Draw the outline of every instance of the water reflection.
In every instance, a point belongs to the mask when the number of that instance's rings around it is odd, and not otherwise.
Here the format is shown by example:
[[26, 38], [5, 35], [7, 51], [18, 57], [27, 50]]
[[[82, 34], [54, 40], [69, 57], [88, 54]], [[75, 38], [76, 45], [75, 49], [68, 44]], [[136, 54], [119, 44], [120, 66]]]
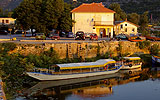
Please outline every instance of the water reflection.
[[[140, 67], [139, 69], [127, 70], [122, 70], [117, 73], [109, 75], [100, 76], [84, 78], [67, 80], [55, 81], [46, 81], [40, 82], [34, 86], [24, 91], [23, 94], [27, 100], [35, 100], [33, 99], [40, 100], [66, 100], [67, 98], [74, 99], [86, 99], [105, 98], [104, 100], [107, 98], [114, 98], [117, 94], [118, 93], [122, 95], [121, 92], [117, 92], [118, 88], [114, 88], [122, 85], [126, 85], [127, 87], [127, 83], [133, 83], [142, 82], [142, 85], [144, 85], [145, 80], [149, 80], [154, 81], [159, 80], [160, 76], [160, 68], [151, 68], [153, 69], [146, 68], [142, 70]], [[129, 87], [128, 86], [128, 90], [125, 86], [124, 90], [130, 91]], [[121, 89], [118, 91], [122, 91]], [[144, 90], [145, 92], [145, 87]]]
[[107, 97], [112, 95], [114, 90], [113, 91], [112, 87], [117, 85], [126, 84], [130, 82], [135, 82], [140, 78], [144, 79], [139, 75], [148, 71], [148, 68], [146, 71], [146, 69], [142, 71], [142, 70], [140, 67], [139, 69], [127, 70], [123, 70], [118, 73], [115, 73], [115, 74], [92, 77], [77, 79], [66, 80], [56, 81], [46, 81], [40, 82], [34, 86], [25, 91], [24, 94], [27, 98], [34, 99], [43, 100], [57, 99], [59, 99], [64, 100], [67, 95], [71, 95], [72, 94], [82, 98], [90, 98], [103, 97]]

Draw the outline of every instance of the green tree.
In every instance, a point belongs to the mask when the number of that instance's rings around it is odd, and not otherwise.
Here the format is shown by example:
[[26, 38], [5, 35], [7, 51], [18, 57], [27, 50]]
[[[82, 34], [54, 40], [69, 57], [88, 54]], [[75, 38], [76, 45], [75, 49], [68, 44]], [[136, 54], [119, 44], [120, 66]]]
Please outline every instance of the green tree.
[[64, 1], [62, 0], [25, 0], [14, 10], [13, 17], [17, 19], [17, 25], [18, 23], [20, 27], [25, 30], [30, 29], [28, 28], [34, 29], [38, 32], [42, 32], [47, 33], [52, 29], [56, 29], [58, 25], [58, 20], [61, 16], [64, 9]]
[[149, 20], [148, 19], [148, 11], [145, 12], [141, 15], [140, 16], [139, 26], [140, 25], [139, 31], [142, 33], [144, 34], [142, 35], [147, 35], [148, 33], [146, 28], [148, 24]]
[[127, 17], [126, 13], [123, 11], [118, 3], [114, 3], [110, 5], [109, 8], [110, 9], [114, 10], [116, 12], [115, 15], [115, 21], [125, 20]]
[[[24, 0], [16, 9], [15, 7], [12, 17], [17, 19], [16, 22], [20, 27], [22, 29], [26, 31], [27, 30], [28, 30], [33, 23], [32, 22], [32, 15], [33, 17], [32, 13], [35, 13], [33, 7], [34, 9], [34, 5], [31, 3], [34, 1], [30, 0]], [[36, 0], [38, 1], [40, 0]]]
[[42, 14], [42, 19], [41, 20], [43, 24], [44, 22], [44, 28], [45, 26], [47, 30], [45, 31], [48, 31], [54, 28], [55, 30], [57, 27], [59, 22], [58, 21], [58, 20], [61, 16], [64, 9], [64, 4], [63, 0], [47, 0], [42, 4], [44, 5], [42, 9], [43, 13]]
[[65, 30], [66, 31], [70, 31], [72, 26], [72, 20], [70, 12], [71, 10], [71, 5], [70, 5], [66, 3], [64, 3], [64, 10], [60, 18], [59, 17], [59, 22], [58, 29]]
[[128, 21], [132, 22], [133, 23], [138, 25], [139, 23], [140, 17], [141, 16], [136, 13], [130, 13], [132, 14], [128, 14], [127, 17]]

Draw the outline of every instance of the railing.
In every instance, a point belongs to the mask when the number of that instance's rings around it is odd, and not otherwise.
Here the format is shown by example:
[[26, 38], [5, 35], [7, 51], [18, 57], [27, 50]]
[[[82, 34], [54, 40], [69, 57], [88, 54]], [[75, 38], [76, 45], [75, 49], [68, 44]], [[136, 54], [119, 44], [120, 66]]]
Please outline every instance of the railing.
[[113, 25], [113, 21], [94, 21], [94, 26], [107, 25]]

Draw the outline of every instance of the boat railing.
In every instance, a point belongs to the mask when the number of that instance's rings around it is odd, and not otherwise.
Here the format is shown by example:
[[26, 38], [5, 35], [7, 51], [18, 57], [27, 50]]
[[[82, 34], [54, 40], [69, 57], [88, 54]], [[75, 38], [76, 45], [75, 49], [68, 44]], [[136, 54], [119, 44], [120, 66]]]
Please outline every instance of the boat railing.
[[123, 65], [120, 63], [115, 63], [113, 64], [108, 64], [107, 66], [101, 67], [85, 68], [71, 69], [62, 69], [58, 71], [53, 70], [55, 69], [40, 68], [34, 68], [34, 73], [38, 73], [51, 75], [55, 75], [56, 73], [56, 75], [61, 74], [69, 74], [84, 73], [93, 72], [108, 71], [115, 70], [119, 68], [119, 66]]

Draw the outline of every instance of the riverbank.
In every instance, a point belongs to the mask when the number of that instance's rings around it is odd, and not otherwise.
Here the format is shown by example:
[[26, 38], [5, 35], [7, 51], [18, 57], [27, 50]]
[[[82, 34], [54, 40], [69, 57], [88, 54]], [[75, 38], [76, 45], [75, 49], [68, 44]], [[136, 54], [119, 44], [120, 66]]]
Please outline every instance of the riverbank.
[[[152, 45], [150, 44], [144, 48], [138, 44], [137, 44], [133, 42], [123, 41], [117, 42], [109, 42], [103, 41], [105, 42], [89, 43], [67, 43], [69, 44], [63, 43], [58, 43], [54, 44], [50, 43], [41, 44], [27, 44], [7, 43], [0, 43], [0, 75], [3, 79], [7, 87], [6, 91], [7, 95], [7, 99], [13, 96], [17, 91], [21, 90], [23, 86], [28, 87], [32, 86], [33, 83], [38, 81], [31, 78], [24, 74], [27, 71], [31, 71], [34, 67], [49, 68], [51, 65], [59, 63], [63, 63], [82, 62], [82, 61], [91, 62], [99, 59], [108, 58], [112, 58], [116, 60], [118, 60], [120, 56], [121, 57], [128, 55], [133, 56], [140, 56], [142, 59], [143, 64], [150, 64], [146, 67], [151, 67], [151, 59], [150, 50], [149, 48], [153, 46], [154, 44]], [[143, 53], [139, 51], [139, 53], [138, 50], [144, 51]], [[141, 43], [144, 44], [148, 44], [146, 43]], [[128, 52], [132, 52], [133, 53], [128, 53]]]

